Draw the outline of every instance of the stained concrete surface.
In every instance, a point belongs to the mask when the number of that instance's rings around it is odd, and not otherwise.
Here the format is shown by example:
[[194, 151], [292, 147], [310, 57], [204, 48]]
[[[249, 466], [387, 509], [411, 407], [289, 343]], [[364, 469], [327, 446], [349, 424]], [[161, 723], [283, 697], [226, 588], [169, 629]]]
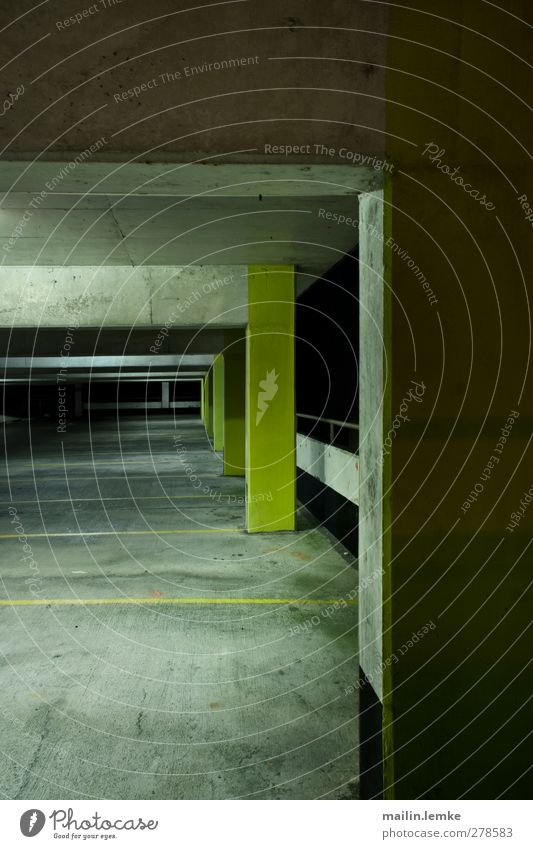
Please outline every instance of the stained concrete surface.
[[[357, 665], [357, 605], [323, 603], [353, 595], [358, 579], [352, 559], [301, 510], [298, 533], [249, 535], [244, 532], [244, 480], [221, 477], [222, 459], [213, 453], [199, 420], [168, 417], [105, 419], [70, 425], [58, 435], [55, 423], [16, 423], [4, 428], [7, 461], [0, 478], [0, 648], [0, 791], [6, 798], [277, 798], [354, 798], [357, 794], [357, 695], [344, 693], [354, 682]], [[177, 457], [176, 436], [184, 447], [185, 466]]]

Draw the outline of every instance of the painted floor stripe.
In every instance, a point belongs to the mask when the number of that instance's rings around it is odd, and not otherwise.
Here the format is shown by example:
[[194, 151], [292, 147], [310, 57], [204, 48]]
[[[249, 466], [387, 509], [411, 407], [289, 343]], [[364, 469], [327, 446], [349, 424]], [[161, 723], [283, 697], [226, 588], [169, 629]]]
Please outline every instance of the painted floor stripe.
[[[49, 469], [79, 466], [92, 467], [118, 465], [124, 466], [131, 465], [138, 465], [142, 464], [154, 466], [157, 465], [154, 460], [148, 459], [140, 459], [138, 460], [133, 460], [85, 461], [70, 461], [66, 460], [65, 463], [26, 463], [25, 467], [35, 469]], [[168, 463], [168, 459], [159, 461]]]
[[[35, 480], [29, 476], [23, 479], [8, 478], [0, 479], [0, 485], [6, 485], [15, 483], [30, 484], [48, 482], [63, 482], [67, 479], [69, 483], [73, 481], [92, 480], [96, 480], [94, 475], [72, 477], [71, 476], [39, 477]], [[98, 482], [106, 480], [121, 480], [125, 481], [138, 480], [146, 481], [161, 480], [189, 479], [187, 475], [181, 475], [169, 473], [163, 474], [150, 474], [134, 476], [134, 475], [97, 476]], [[204, 474], [201, 478], [223, 478], [222, 474]]]
[[112, 605], [136, 605], [140, 604], [169, 605], [285, 605], [289, 604], [312, 605], [325, 605], [338, 604], [354, 606], [358, 603], [356, 599], [319, 599], [277, 598], [191, 598], [187, 597], [181, 598], [173, 598], [158, 597], [154, 598], [125, 598], [59, 599], [0, 599], [0, 606], [67, 606]]
[[208, 495], [167, 495], [153, 496], [131, 495], [108, 497], [70, 498], [46, 499], [29, 499], [25, 500], [16, 498], [10, 501], [0, 501], [0, 506], [4, 505], [21, 504], [35, 504], [56, 503], [118, 501], [130, 500], [134, 501], [147, 500], [177, 500], [202, 499], [212, 501], [218, 501], [231, 498], [238, 499], [244, 499], [243, 494], [221, 494], [217, 493], [216, 497]]
[[[95, 458], [108, 456], [117, 458], [123, 457], [129, 461], [138, 456], [145, 459], [147, 455], [152, 458], [169, 459], [176, 460], [176, 452], [170, 451], [156, 453], [151, 451], [149, 447], [135, 451], [122, 451], [119, 449], [112, 451], [100, 451], [96, 449], [87, 451], [77, 450], [71, 453], [65, 446], [65, 458], [69, 458], [74, 462], [84, 460], [89, 455]], [[192, 451], [198, 452], [205, 451], [205, 442], [191, 442], [187, 440], [187, 447], [190, 447]], [[51, 462], [54, 457], [41, 457], [35, 456], [35, 462]], [[59, 454], [60, 459], [62, 454]]]
[[110, 531], [100, 532], [96, 531], [76, 532], [25, 533], [23, 534], [0, 534], [0, 539], [18, 539], [22, 536], [27, 539], [38, 538], [79, 537], [113, 536], [149, 535], [194, 534], [231, 533], [236, 533], [243, 532], [245, 528], [210, 528], [202, 530], [192, 529], [132, 530], [120, 531]]

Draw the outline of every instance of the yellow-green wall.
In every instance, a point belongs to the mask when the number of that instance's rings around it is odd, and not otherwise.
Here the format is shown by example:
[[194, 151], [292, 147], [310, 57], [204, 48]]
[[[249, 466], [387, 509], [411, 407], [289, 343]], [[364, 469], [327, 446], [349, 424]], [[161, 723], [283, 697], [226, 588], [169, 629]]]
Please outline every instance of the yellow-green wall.
[[[426, 276], [439, 303], [431, 304], [403, 254], [393, 251], [390, 275], [389, 328], [391, 417], [397, 413], [413, 378], [426, 384], [422, 402], [409, 404], [409, 419], [398, 428], [391, 451], [391, 486], [384, 491], [385, 534], [391, 547], [383, 565], [392, 593], [384, 598], [385, 625], [384, 646], [391, 662], [385, 672], [384, 734], [392, 746], [385, 763], [386, 796], [399, 798], [520, 797], [530, 795], [530, 782], [525, 773], [531, 762], [531, 748], [526, 739], [530, 729], [530, 678], [525, 669], [531, 654], [531, 640], [526, 631], [531, 615], [530, 581], [533, 508], [512, 532], [505, 528], [533, 481], [531, 456], [532, 396], [528, 372], [533, 234], [517, 200], [524, 192], [533, 201], [532, 160], [523, 148], [533, 136], [532, 115], [519, 98], [530, 99], [530, 84], [524, 58], [531, 55], [531, 34], [523, 24], [484, 2], [431, 2], [418, 5], [401, 0], [390, 7], [386, 92], [388, 156], [394, 164], [388, 236], [413, 259]], [[451, 180], [456, 167], [470, 185], [496, 207], [488, 210]], [[429, 142], [438, 145], [450, 173], [444, 173], [422, 153]], [[502, 453], [494, 453], [502, 430], [513, 410], [519, 413]], [[432, 621], [436, 627], [401, 655], [412, 634]], [[484, 488], [470, 507], [463, 509], [470, 492], [480, 483]], [[529, 3], [513, 2], [512, 11], [528, 15]], [[487, 479], [487, 463], [496, 456]]]

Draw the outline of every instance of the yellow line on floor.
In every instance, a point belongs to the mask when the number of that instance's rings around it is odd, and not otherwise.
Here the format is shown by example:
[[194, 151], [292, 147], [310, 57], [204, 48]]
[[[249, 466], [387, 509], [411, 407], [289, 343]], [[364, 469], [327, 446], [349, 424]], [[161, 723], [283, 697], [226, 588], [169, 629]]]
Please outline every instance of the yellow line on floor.
[[177, 605], [285, 605], [290, 604], [313, 605], [329, 605], [333, 604], [352, 605], [357, 605], [357, 599], [314, 599], [282, 598], [191, 598], [187, 597], [181, 598], [160, 597], [152, 598], [120, 598], [62, 599], [0, 599], [0, 606], [46, 606], [50, 605], [65, 606], [108, 605], [164, 604]]
[[[169, 473], [165, 474], [152, 475], [136, 476], [131, 475], [123, 476], [97, 476], [99, 482], [105, 480], [123, 480], [127, 481], [136, 480], [155, 480], [188, 479], [188, 475], [181, 475]], [[32, 476], [24, 479], [20, 479], [10, 478], [0, 479], [0, 484], [11, 484], [15, 483], [30, 484], [34, 483]], [[62, 482], [66, 479], [60, 475], [53, 477], [41, 477], [37, 478], [37, 483], [50, 482]], [[89, 476], [67, 477], [68, 482], [86, 480], [95, 480], [95, 475], [87, 475]], [[208, 478], [219, 478], [223, 475], [217, 474], [203, 474], [201, 479]]]
[[[171, 451], [156, 453], [147, 448], [128, 452], [122, 452], [118, 449], [114, 451], [104, 451], [92, 450], [80, 451], [70, 453], [66, 448], [65, 453], [65, 459], [70, 459], [75, 462], [83, 460], [89, 462], [85, 459], [89, 456], [96, 458], [108, 456], [118, 458], [124, 458], [130, 460], [138, 456], [146, 459], [147, 457], [164, 460], [172, 459], [175, 461], [177, 456], [176, 451]], [[205, 442], [191, 444], [188, 440], [186, 447], [192, 451], [205, 453]], [[35, 462], [52, 462], [53, 456], [49, 457], [43, 456], [44, 457], [35, 456]]]
[[[149, 447], [135, 451], [122, 451], [119, 449], [112, 451], [87, 450], [87, 451], [78, 450], [71, 453], [66, 447], [65, 450], [65, 458], [69, 457], [75, 461], [79, 461], [89, 456], [95, 457], [112, 456], [120, 458], [123, 457], [129, 459], [139, 456], [146, 458], [147, 455], [154, 458], [171, 458], [176, 459], [176, 452], [172, 450], [158, 453], [150, 451]], [[199, 442], [194, 444], [193, 451], [204, 450], [205, 442]], [[54, 457], [40, 457], [36, 456], [36, 461], [50, 462]], [[187, 448], [191, 448], [191, 443], [187, 440]]]
[[[25, 465], [29, 468], [41, 469], [64, 468], [70, 466], [88, 466], [95, 467], [99, 465], [105, 465], [105, 467], [112, 465], [133, 465], [146, 464], [154, 466], [155, 465], [154, 460], [148, 459], [144, 460], [140, 459], [138, 460], [114, 460], [104, 461], [70, 461], [66, 460], [65, 463], [26, 463]], [[161, 462], [168, 462], [168, 457], [167, 460], [161, 460]]]
[[237, 533], [245, 530], [241, 528], [209, 528], [204, 530], [190, 529], [169, 529], [110, 531], [100, 532], [96, 531], [76, 532], [25, 533], [23, 534], [0, 534], [0, 539], [18, 539], [22, 536], [27, 539], [36, 538], [71, 537], [106, 536], [150, 535], [187, 534]]
[[222, 499], [232, 498], [239, 499], [245, 497], [241, 494], [222, 494], [216, 493], [216, 496], [204, 495], [168, 495], [152, 496], [132, 495], [108, 497], [70, 498], [46, 499], [32, 499], [24, 500], [16, 498], [10, 501], [0, 501], [0, 506], [8, 504], [32, 504], [81, 502], [102, 501], [131, 500], [137, 501], [142, 500], [174, 500], [203, 499], [213, 501], [219, 501]]

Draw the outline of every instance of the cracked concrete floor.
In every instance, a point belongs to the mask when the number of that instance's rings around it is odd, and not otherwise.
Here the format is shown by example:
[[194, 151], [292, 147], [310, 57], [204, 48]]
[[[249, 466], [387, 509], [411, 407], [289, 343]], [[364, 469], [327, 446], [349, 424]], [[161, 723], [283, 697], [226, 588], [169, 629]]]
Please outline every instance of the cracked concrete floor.
[[[357, 575], [352, 558], [302, 510], [297, 533], [246, 535], [244, 528], [244, 480], [221, 476], [221, 460], [212, 451], [198, 418], [123, 418], [72, 424], [63, 435], [50, 423], [13, 423], [4, 430], [6, 463], [0, 475], [0, 706], [1, 752], [0, 791], [5, 798], [347, 799], [357, 797], [357, 698], [344, 692], [354, 684], [357, 667]], [[187, 459], [203, 486], [199, 493], [176, 456], [176, 437], [182, 440]], [[352, 595], [353, 604], [333, 604]]]

